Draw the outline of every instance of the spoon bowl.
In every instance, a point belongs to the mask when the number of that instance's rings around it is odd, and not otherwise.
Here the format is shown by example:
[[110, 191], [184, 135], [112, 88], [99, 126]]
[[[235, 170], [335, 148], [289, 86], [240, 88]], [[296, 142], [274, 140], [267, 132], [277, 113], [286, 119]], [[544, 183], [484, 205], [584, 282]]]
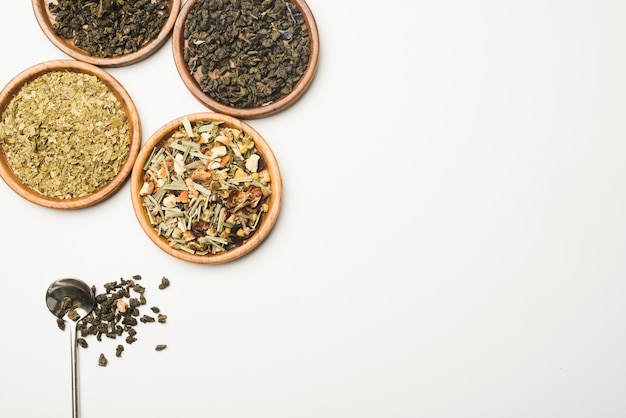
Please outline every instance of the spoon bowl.
[[84, 282], [78, 279], [66, 278], [57, 280], [50, 285], [46, 294], [46, 304], [51, 313], [57, 317], [63, 319], [67, 316], [69, 312], [66, 306], [70, 300], [72, 307], [79, 317], [73, 322], [77, 322], [87, 316], [92, 310], [95, 303], [95, 299], [91, 288]]
[[87, 316], [93, 310], [95, 303], [95, 297], [90, 287], [84, 282], [78, 279], [70, 278], [65, 278], [54, 281], [49, 287], [46, 293], [46, 305], [50, 311], [54, 316], [70, 323], [71, 357], [72, 399], [72, 406], [73, 418], [79, 418], [78, 391], [78, 379], [76, 353], [77, 343], [77, 336], [76, 334], [78, 322]]

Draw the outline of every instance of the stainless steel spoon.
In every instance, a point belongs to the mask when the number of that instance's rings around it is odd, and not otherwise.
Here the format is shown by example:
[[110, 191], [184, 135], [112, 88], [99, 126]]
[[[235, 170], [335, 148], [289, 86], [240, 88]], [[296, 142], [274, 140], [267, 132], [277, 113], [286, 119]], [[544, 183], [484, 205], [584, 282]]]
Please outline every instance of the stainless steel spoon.
[[46, 304], [51, 313], [57, 317], [69, 323], [71, 346], [72, 409], [73, 418], [79, 418], [78, 386], [77, 349], [77, 326], [78, 322], [87, 316], [93, 310], [95, 303], [95, 297], [90, 287], [85, 283], [79, 279], [65, 278], [53, 282], [49, 287], [46, 293]]

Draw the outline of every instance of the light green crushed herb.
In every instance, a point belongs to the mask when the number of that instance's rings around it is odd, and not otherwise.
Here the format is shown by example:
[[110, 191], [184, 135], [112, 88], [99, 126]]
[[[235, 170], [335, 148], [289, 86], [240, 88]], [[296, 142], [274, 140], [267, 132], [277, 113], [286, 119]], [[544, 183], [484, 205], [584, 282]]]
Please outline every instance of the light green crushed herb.
[[0, 143], [10, 167], [19, 180], [27, 186], [45, 196], [62, 199], [78, 198], [91, 194], [108, 184], [119, 172], [128, 159], [130, 148], [130, 137], [127, 117], [118, 99], [103, 81], [94, 75], [71, 71], [52, 71], [43, 74], [24, 84], [6, 107], [0, 118]]

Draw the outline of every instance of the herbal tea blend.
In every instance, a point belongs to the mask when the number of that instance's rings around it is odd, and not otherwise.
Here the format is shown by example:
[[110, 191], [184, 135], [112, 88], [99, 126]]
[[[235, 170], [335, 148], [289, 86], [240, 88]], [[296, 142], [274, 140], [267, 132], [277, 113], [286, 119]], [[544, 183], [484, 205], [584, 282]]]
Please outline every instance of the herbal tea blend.
[[310, 54], [310, 38], [302, 15], [292, 3], [282, 0], [198, 0], [187, 16], [184, 26], [184, 59], [191, 74], [199, 80], [200, 87], [207, 95], [226, 105], [241, 108], [257, 107], [269, 104], [291, 92], [306, 70]]
[[93, 56], [107, 58], [135, 52], [150, 41], [157, 38], [170, 13], [168, 0], [104, 0], [92, 1], [58, 0], [49, 4], [49, 10], [54, 17], [53, 29], [56, 35], [72, 40], [76, 46]]
[[25, 83], [7, 106], [0, 117], [0, 142], [7, 160], [16, 177], [27, 186], [45, 196], [62, 199], [78, 198], [91, 194], [108, 184], [119, 172], [127, 160], [130, 152], [130, 135], [127, 117], [118, 99], [97, 76], [81, 72], [65, 71], [51, 71]]
[[[144, 166], [144, 182], [139, 193], [152, 226], [158, 234], [166, 238], [170, 246], [197, 255], [214, 254], [234, 248], [242, 244], [256, 232], [264, 214], [270, 209], [267, 201], [272, 192], [270, 186], [271, 180], [262, 155], [257, 151], [253, 138], [238, 129], [225, 126], [220, 122], [206, 121], [192, 123], [185, 117], [181, 127], [159, 143], [152, 151]], [[161, 285], [165, 288], [170, 283], [164, 281]]]

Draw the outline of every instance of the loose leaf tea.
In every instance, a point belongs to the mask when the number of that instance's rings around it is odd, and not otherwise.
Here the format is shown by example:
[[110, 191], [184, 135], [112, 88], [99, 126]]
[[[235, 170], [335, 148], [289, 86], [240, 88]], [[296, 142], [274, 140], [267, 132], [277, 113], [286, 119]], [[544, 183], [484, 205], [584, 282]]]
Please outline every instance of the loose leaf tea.
[[119, 344], [118, 344], [116, 348], [116, 349], [115, 353], [116, 357], [121, 357], [122, 354], [124, 350], [125, 349], [123, 345]]
[[107, 58], [135, 52], [147, 43], [157, 37], [170, 14], [168, 0], [58, 0], [49, 4], [49, 10], [54, 17], [53, 29], [56, 35], [67, 39], [71, 39], [76, 46], [93, 56]]
[[164, 277], [162, 277], [161, 281], [158, 287], [161, 290], [163, 290], [170, 286], [170, 282], [168, 278]]
[[191, 74], [196, 77], [202, 90], [213, 99], [230, 106], [244, 108], [267, 105], [291, 92], [306, 70], [310, 54], [310, 38], [303, 17], [296, 7], [286, 0], [198, 0], [187, 16], [184, 25], [184, 59]]
[[[197, 122], [192, 125], [186, 117], [181, 127], [155, 146], [144, 167], [144, 182], [139, 192], [151, 224], [157, 233], [167, 239], [171, 247], [197, 255], [215, 254], [239, 246], [256, 232], [263, 216], [270, 209], [267, 201], [272, 192], [270, 186], [271, 179], [264, 160], [258, 151], [252, 138], [238, 129], [223, 126], [220, 122]], [[166, 288], [170, 282], [164, 279], [158, 288]]]
[[82, 306], [83, 301], [79, 299], [73, 299], [68, 296], [64, 296], [61, 301], [60, 310], [58, 315], [61, 319], [67, 315], [68, 319], [75, 322], [80, 319], [80, 314], [75, 310]]
[[[141, 315], [141, 310], [146, 304], [145, 294], [147, 289], [136, 282], [142, 279], [140, 275], [135, 275], [132, 279], [108, 282], [104, 284], [104, 292], [97, 293], [94, 285], [91, 290], [95, 295], [95, 306], [88, 316], [77, 324], [78, 343], [83, 349], [88, 347], [87, 338], [95, 337], [98, 341], [102, 341], [102, 336], [112, 339], [123, 338], [126, 344], [130, 345], [138, 340], [136, 327], [140, 321], [145, 324], [154, 322], [165, 323], [165, 320], [145, 320], [149, 315]], [[98, 364], [104, 368], [109, 362], [103, 352], [99, 357]], [[121, 357], [125, 345], [118, 344], [115, 349], [115, 357]], [[74, 305], [71, 299], [66, 302], [67, 310], [71, 310]], [[150, 310], [161, 312], [160, 308], [153, 306]], [[163, 276], [162, 280], [170, 281]]]
[[105, 186], [117, 175], [128, 158], [130, 150], [130, 137], [127, 117], [118, 99], [103, 81], [94, 75], [70, 71], [51, 71], [43, 74], [23, 85], [4, 110], [0, 122], [0, 142], [7, 160], [16, 177], [27, 186], [45, 196], [62, 199], [78, 198], [91, 194]]
[[106, 367], [108, 363], [108, 361], [104, 353], [101, 353], [98, 360], [98, 365], [102, 367]]

